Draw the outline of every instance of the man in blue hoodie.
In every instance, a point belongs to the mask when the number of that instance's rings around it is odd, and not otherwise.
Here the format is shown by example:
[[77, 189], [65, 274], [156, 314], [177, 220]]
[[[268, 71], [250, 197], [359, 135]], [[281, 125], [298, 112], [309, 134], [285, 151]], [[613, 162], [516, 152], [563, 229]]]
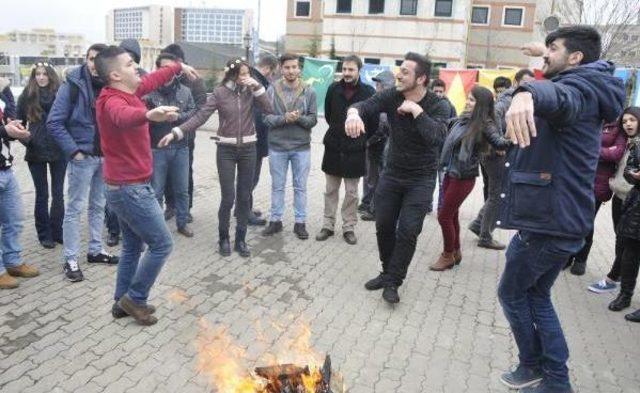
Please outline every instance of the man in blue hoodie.
[[47, 128], [64, 153], [65, 158], [69, 161], [67, 168], [68, 197], [63, 224], [63, 235], [64, 253], [62, 261], [65, 275], [72, 282], [83, 281], [83, 275], [78, 264], [80, 248], [80, 220], [82, 212], [88, 207], [88, 221], [90, 237], [88, 247], [87, 262], [92, 263], [118, 264], [118, 257], [107, 253], [102, 246], [102, 229], [104, 221], [105, 203], [105, 187], [102, 175], [102, 157], [95, 117], [95, 101], [103, 84], [98, 77], [94, 65], [95, 56], [107, 47], [103, 44], [94, 44], [88, 49], [85, 64], [68, 71], [65, 82], [58, 91], [47, 120]]
[[625, 99], [625, 91], [621, 81], [613, 76], [614, 65], [600, 60], [601, 40], [599, 33], [591, 27], [573, 26], [556, 30], [547, 36], [543, 72], [548, 80], [531, 82], [518, 87], [506, 116], [507, 136], [521, 147], [509, 152], [506, 162], [505, 189], [501, 195], [502, 211], [496, 225], [518, 231], [511, 241], [506, 254], [506, 265], [498, 289], [499, 298], [519, 350], [519, 364], [513, 371], [502, 374], [501, 381], [507, 386], [528, 393], [572, 393], [566, 362], [569, 356], [568, 347], [550, 297], [551, 287], [568, 259], [582, 247], [584, 236], [592, 229], [594, 205], [593, 187], [599, 154], [602, 124], [616, 119], [622, 111]]

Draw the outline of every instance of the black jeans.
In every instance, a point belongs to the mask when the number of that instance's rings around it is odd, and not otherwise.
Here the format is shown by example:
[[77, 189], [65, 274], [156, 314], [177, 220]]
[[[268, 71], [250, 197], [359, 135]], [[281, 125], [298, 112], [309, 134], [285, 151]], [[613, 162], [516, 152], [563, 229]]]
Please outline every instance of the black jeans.
[[236, 240], [244, 241], [250, 208], [250, 199], [254, 176], [256, 156], [256, 147], [255, 143], [240, 145], [229, 145], [218, 143], [216, 159], [221, 191], [221, 200], [218, 213], [219, 225], [219, 234], [221, 239], [229, 238], [229, 231], [231, 210], [236, 202], [235, 212], [237, 221], [236, 230]]
[[[583, 247], [574, 257], [576, 263], [586, 263], [593, 243], [594, 227], [585, 238], [585, 243]], [[596, 200], [595, 205], [594, 224], [595, 226], [595, 218], [603, 202]]]
[[492, 233], [496, 226], [496, 219], [500, 205], [503, 178], [505, 171], [504, 165], [506, 160], [504, 156], [500, 156], [494, 153], [483, 160], [483, 177], [484, 187], [483, 191], [487, 190], [485, 197], [485, 203], [472, 224], [480, 228], [480, 239], [487, 241], [492, 239]]
[[[195, 145], [194, 136], [188, 141], [189, 155], [189, 181], [188, 185], [189, 201], [189, 209], [193, 208], [193, 190], [194, 188], [193, 171], [194, 153]], [[167, 209], [175, 210], [175, 200], [173, 187], [170, 178], [168, 177], [165, 184], [164, 194], [165, 202]]]
[[362, 204], [366, 206], [369, 212], [374, 213], [375, 211], [375, 202], [374, 198], [376, 189], [383, 169], [383, 150], [378, 145], [373, 147], [368, 147], [366, 154], [366, 175], [363, 180], [363, 193]]
[[410, 263], [414, 254], [418, 236], [421, 232], [424, 219], [432, 203], [432, 198], [436, 180], [436, 173], [421, 177], [408, 179], [403, 179], [383, 171], [377, 186], [375, 196], [376, 231], [380, 259], [382, 263], [382, 273], [387, 285], [400, 286], [405, 278]]
[[482, 163], [480, 165], [481, 173], [483, 181], [483, 200], [486, 202], [489, 197], [489, 177], [487, 172], [486, 169]]
[[621, 293], [633, 294], [636, 284], [636, 282], [640, 266], [640, 240], [628, 238], [622, 238], [621, 241], [623, 250], [620, 263], [621, 265], [620, 269], [621, 273]]
[[105, 222], [109, 235], [119, 236], [121, 231], [120, 226], [117, 215], [109, 207], [108, 201], [105, 207]]
[[[39, 241], [62, 241], [63, 237], [62, 232], [62, 227], [64, 215], [64, 186], [66, 167], [66, 161], [62, 160], [50, 162], [28, 162], [28, 166], [31, 173], [36, 194], [34, 212], [35, 224]], [[51, 179], [51, 205], [49, 208], [49, 184], [47, 174], [47, 168], [48, 166]]]
[[[607, 276], [610, 279], [614, 281], [619, 281], [621, 274], [621, 259], [623, 251], [623, 245], [622, 238], [616, 235], [615, 248], [615, 256], [613, 264], [611, 269]], [[612, 218], [615, 232], [622, 214], [623, 201], [621, 199], [614, 195], [612, 199]]]

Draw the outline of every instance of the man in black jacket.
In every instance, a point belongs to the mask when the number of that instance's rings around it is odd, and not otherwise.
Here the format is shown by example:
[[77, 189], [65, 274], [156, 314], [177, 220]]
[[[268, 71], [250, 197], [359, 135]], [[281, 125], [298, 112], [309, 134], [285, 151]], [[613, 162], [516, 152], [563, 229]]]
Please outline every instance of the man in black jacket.
[[[342, 68], [343, 78], [329, 86], [325, 99], [325, 118], [329, 126], [324, 138], [325, 151], [322, 163], [322, 169], [326, 177], [326, 185], [323, 227], [316, 237], [317, 241], [323, 241], [334, 234], [334, 229], [339, 198], [340, 185], [344, 180], [345, 188], [345, 194], [341, 211], [343, 222], [342, 228], [344, 240], [349, 244], [353, 245], [357, 243], [357, 238], [354, 231], [357, 220], [358, 196], [358, 185], [360, 177], [365, 176], [366, 146], [367, 137], [363, 134], [354, 139], [344, 133], [344, 126], [348, 107], [374, 95], [375, 89], [360, 81], [359, 74], [362, 64], [361, 59], [354, 55], [344, 57]], [[367, 129], [374, 131], [378, 127], [372, 124]], [[371, 131], [368, 135], [374, 135]]]
[[398, 74], [396, 87], [385, 90], [362, 102], [357, 103], [349, 109], [345, 125], [346, 134], [355, 139], [365, 132], [364, 119], [386, 111], [391, 129], [386, 167], [380, 179], [375, 195], [377, 239], [382, 269], [381, 274], [364, 285], [367, 290], [383, 289], [383, 299], [390, 303], [399, 303], [398, 287], [402, 284], [414, 253], [418, 236], [422, 229], [423, 221], [431, 204], [435, 184], [439, 152], [446, 135], [445, 123], [449, 114], [449, 106], [427, 88], [432, 63], [425, 57], [416, 53], [408, 52]]

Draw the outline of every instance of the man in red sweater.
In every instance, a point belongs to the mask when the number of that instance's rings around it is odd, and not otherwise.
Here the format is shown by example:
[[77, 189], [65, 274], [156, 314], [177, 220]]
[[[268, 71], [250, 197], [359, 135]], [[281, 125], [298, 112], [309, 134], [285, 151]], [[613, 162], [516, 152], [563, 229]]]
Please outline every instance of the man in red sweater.
[[[177, 62], [142, 77], [138, 77], [137, 67], [128, 53], [119, 47], [111, 46], [96, 56], [95, 63], [98, 74], [105, 84], [96, 103], [96, 114], [104, 160], [103, 169], [105, 182], [107, 186], [107, 200], [112, 211], [117, 215], [122, 228], [123, 242], [117, 277], [112, 314], [116, 318], [132, 315], [140, 325], [152, 325], [158, 321], [152, 314], [156, 308], [146, 304], [150, 290], [173, 247], [172, 238], [150, 182], [153, 166], [150, 144], [149, 121], [157, 122], [174, 121], [178, 118], [178, 107], [161, 106], [149, 111], [141, 97], [162, 86], [182, 71], [189, 77], [196, 77], [193, 68]], [[141, 259], [144, 242], [148, 245], [147, 251]]]

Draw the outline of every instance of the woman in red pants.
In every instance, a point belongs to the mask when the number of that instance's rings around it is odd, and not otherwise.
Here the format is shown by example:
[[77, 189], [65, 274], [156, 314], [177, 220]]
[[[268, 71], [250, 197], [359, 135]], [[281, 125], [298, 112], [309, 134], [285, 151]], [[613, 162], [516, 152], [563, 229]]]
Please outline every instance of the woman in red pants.
[[460, 249], [460, 229], [458, 216], [459, 208], [472, 190], [479, 172], [479, 162], [481, 155], [487, 153], [490, 145], [497, 150], [506, 150], [512, 143], [503, 137], [499, 130], [494, 117], [494, 101], [492, 91], [480, 86], [475, 86], [468, 95], [464, 112], [452, 123], [440, 157], [440, 164], [446, 174], [443, 183], [443, 203], [438, 213], [438, 220], [442, 231], [444, 243], [444, 251], [430, 269], [436, 271], [447, 270], [460, 263], [462, 257]]

